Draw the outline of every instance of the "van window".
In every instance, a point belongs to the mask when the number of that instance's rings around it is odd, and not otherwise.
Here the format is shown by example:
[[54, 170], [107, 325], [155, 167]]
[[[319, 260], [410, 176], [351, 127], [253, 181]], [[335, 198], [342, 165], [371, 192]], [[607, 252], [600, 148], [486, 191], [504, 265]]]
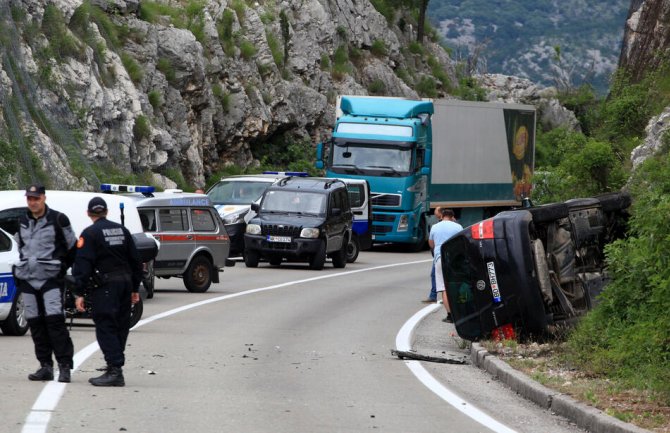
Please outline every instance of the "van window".
[[349, 200], [352, 208], [362, 207], [364, 203], [365, 197], [364, 192], [364, 188], [362, 184], [355, 185], [347, 185]]
[[187, 231], [189, 227], [187, 213], [185, 209], [159, 209], [159, 213], [160, 231]]
[[12, 244], [10, 238], [4, 233], [0, 232], [0, 252], [2, 252], [11, 250], [11, 246]]
[[27, 208], [25, 207], [19, 208], [7, 209], [0, 212], [0, 227], [4, 230], [13, 235], [17, 233], [19, 229], [19, 217], [27, 212]]
[[191, 218], [193, 226], [193, 231], [216, 231], [216, 225], [213, 216], [209, 210], [205, 209], [191, 209]]
[[140, 219], [143, 229], [143, 231], [148, 232], [156, 232], [156, 218], [154, 209], [138, 209]]

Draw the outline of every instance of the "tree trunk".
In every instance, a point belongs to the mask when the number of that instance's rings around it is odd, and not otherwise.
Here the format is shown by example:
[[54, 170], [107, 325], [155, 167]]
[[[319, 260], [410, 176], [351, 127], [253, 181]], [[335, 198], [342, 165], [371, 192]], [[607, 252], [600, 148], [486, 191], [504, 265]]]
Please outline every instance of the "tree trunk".
[[417, 30], [417, 42], [423, 43], [423, 41], [425, 30], [425, 26], [426, 12], [429, 0], [420, 0], [419, 11], [419, 16]]

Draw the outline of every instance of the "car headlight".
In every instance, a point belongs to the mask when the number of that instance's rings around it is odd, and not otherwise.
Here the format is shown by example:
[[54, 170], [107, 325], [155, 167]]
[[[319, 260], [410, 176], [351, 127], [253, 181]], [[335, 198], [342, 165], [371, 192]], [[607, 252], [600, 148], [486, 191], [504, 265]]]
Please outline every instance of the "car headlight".
[[305, 238], [318, 238], [319, 234], [319, 229], [317, 228], [303, 228], [300, 233], [300, 237]]
[[222, 217], [225, 225], [241, 223], [245, 222], [244, 219], [248, 211], [243, 211], [245, 212], [239, 212]]
[[261, 233], [261, 226], [258, 224], [248, 224], [246, 228], [246, 233], [253, 235], [257, 235]]
[[408, 229], [408, 215], [404, 214], [406, 215], [401, 215], [399, 221], [397, 230], [398, 232], [407, 231]]

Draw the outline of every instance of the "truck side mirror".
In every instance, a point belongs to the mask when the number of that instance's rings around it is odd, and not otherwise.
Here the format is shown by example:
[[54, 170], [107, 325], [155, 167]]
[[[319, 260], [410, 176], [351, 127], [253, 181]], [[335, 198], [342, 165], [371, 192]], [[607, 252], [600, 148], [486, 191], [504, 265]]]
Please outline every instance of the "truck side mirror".
[[324, 168], [323, 157], [323, 143], [318, 143], [316, 147], [316, 156], [315, 167], [318, 169], [322, 169]]
[[251, 210], [252, 210], [257, 213], [259, 212], [260, 208], [259, 204], [257, 203], [252, 203], [251, 206]]
[[420, 174], [422, 175], [426, 175], [426, 176], [430, 175], [430, 168], [426, 166], [422, 166], [424, 167], [421, 167]]
[[424, 160], [422, 165], [425, 167], [429, 167], [431, 166], [432, 156], [432, 150], [430, 149], [426, 149], [424, 156]]

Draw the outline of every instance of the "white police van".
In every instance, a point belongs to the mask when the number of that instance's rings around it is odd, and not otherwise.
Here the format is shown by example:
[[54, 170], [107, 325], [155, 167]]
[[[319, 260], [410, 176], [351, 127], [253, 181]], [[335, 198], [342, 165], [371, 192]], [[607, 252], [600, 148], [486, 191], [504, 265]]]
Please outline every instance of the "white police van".
[[[19, 258], [18, 248], [13, 238], [19, 228], [19, 216], [27, 212], [27, 206], [24, 189], [23, 190], [0, 191], [0, 229], [4, 230], [0, 235], [0, 311], [0, 327], [5, 335], [24, 335], [27, 329], [27, 323], [24, 316], [22, 299], [17, 294], [11, 272], [11, 267]], [[139, 214], [133, 205], [120, 197], [112, 197], [99, 193], [72, 191], [46, 190], [46, 205], [67, 215], [71, 223], [74, 233], [78, 237], [82, 231], [92, 223], [87, 214], [87, 207], [89, 200], [96, 196], [104, 198], [108, 206], [108, 219], [125, 225], [133, 235], [142, 259], [145, 264], [155, 257], [158, 247], [158, 243], [152, 236], [144, 234]], [[140, 307], [136, 307], [135, 316], [138, 321], [141, 314]], [[7, 249], [7, 240], [5, 236], [9, 237], [12, 246]], [[145, 280], [145, 284], [150, 276], [147, 272]], [[6, 310], [10, 310], [9, 316], [5, 316]]]
[[[157, 193], [153, 186], [102, 184], [100, 189], [109, 195], [104, 197], [122, 197], [137, 210], [143, 231], [151, 235], [160, 242], [161, 247], [150, 268], [151, 274], [161, 278], [179, 277], [183, 279], [186, 289], [191, 292], [206, 292], [212, 283], [219, 283], [219, 273], [225, 266], [235, 264], [228, 261], [230, 241], [222, 220], [206, 194], [186, 193], [175, 189]], [[153, 288], [147, 288], [147, 292]]]
[[244, 253], [244, 235], [248, 221], [255, 217], [255, 212], [251, 211], [251, 204], [258, 201], [267, 188], [278, 180], [288, 176], [309, 176], [304, 172], [280, 172], [266, 171], [261, 174], [228, 176], [223, 178], [207, 190], [207, 194], [223, 220], [230, 239], [230, 256], [238, 256]]
[[12, 274], [12, 265], [16, 263], [19, 259], [18, 247], [11, 235], [0, 229], [0, 329], [4, 335], [22, 336], [28, 331], [28, 324], [25, 315], [25, 310], [21, 294], [17, 293], [17, 289]]

